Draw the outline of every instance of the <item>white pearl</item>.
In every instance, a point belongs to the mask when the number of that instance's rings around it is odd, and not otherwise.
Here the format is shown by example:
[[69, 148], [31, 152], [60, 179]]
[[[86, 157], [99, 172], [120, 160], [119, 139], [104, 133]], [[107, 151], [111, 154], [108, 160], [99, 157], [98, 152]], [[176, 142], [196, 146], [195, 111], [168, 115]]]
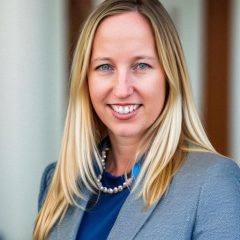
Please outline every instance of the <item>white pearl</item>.
[[[125, 188], [131, 185], [132, 179], [133, 181], [133, 176], [125, 181], [123, 184], [124, 185], [120, 185], [117, 187], [112, 188], [114, 189], [110, 188], [104, 187], [101, 182], [102, 176], [102, 174], [100, 174], [97, 178], [97, 183], [99, 187], [99, 190], [105, 193], [107, 193], [111, 194], [120, 192]], [[110, 148], [104, 148], [106, 149], [102, 151], [102, 156], [101, 160], [103, 172], [105, 169], [105, 165], [106, 165], [105, 161], [106, 157], [106, 151], [110, 150], [108, 149]]]
[[109, 188], [108, 191], [108, 193], [112, 194], [113, 193], [113, 189]]

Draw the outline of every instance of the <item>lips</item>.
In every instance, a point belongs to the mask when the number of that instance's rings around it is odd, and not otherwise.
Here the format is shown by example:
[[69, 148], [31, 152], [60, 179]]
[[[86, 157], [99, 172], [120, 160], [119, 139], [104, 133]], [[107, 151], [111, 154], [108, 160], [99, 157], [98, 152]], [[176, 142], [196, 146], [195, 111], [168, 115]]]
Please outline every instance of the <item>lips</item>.
[[126, 115], [131, 113], [137, 110], [141, 105], [142, 104], [136, 104], [122, 105], [113, 104], [109, 105], [115, 113]]

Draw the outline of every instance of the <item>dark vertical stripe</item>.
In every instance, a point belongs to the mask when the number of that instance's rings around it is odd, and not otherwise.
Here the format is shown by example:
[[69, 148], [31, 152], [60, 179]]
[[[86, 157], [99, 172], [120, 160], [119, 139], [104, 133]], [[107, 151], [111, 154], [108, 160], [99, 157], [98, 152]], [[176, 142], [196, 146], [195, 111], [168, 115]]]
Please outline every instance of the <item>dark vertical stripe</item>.
[[205, 111], [205, 124], [208, 135], [215, 148], [221, 153], [227, 155], [229, 152], [229, 125], [230, 121], [229, 118], [230, 114], [229, 101], [229, 91], [230, 87], [229, 70], [230, 46], [229, 48], [230, 38], [230, 10], [231, 0], [205, 0], [206, 12], [206, 53], [205, 66], [206, 74], [204, 91], [205, 91], [204, 107]]
[[68, 3], [68, 11], [69, 19], [68, 23], [69, 35], [69, 48], [70, 60], [71, 60], [73, 52], [75, 48], [76, 44], [79, 34], [81, 26], [83, 22], [92, 9], [92, 5], [91, 0], [69, 0]]

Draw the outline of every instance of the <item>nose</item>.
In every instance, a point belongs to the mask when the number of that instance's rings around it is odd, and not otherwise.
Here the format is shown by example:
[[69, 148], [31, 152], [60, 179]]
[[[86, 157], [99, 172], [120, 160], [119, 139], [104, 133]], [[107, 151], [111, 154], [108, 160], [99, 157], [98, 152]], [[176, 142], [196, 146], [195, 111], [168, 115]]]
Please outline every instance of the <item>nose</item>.
[[126, 71], [122, 72], [119, 72], [116, 77], [114, 85], [114, 95], [117, 97], [122, 99], [131, 96], [133, 92], [133, 88], [130, 74]]

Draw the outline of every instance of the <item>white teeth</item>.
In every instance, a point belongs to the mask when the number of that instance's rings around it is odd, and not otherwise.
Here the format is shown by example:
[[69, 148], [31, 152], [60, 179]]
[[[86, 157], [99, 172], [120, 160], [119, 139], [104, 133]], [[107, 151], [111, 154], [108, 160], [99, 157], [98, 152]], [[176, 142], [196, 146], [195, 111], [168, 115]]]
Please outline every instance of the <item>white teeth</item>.
[[124, 109], [124, 113], [126, 114], [130, 112], [130, 107], [125, 106]]
[[116, 112], [122, 114], [127, 114], [132, 112], [136, 110], [140, 105], [133, 105], [123, 106], [115, 105], [111, 105], [112, 109]]
[[121, 106], [118, 107], [118, 112], [123, 113], [124, 113], [124, 108]]
[[111, 105], [112, 109], [116, 112], [118, 112], [118, 107], [115, 105]]

